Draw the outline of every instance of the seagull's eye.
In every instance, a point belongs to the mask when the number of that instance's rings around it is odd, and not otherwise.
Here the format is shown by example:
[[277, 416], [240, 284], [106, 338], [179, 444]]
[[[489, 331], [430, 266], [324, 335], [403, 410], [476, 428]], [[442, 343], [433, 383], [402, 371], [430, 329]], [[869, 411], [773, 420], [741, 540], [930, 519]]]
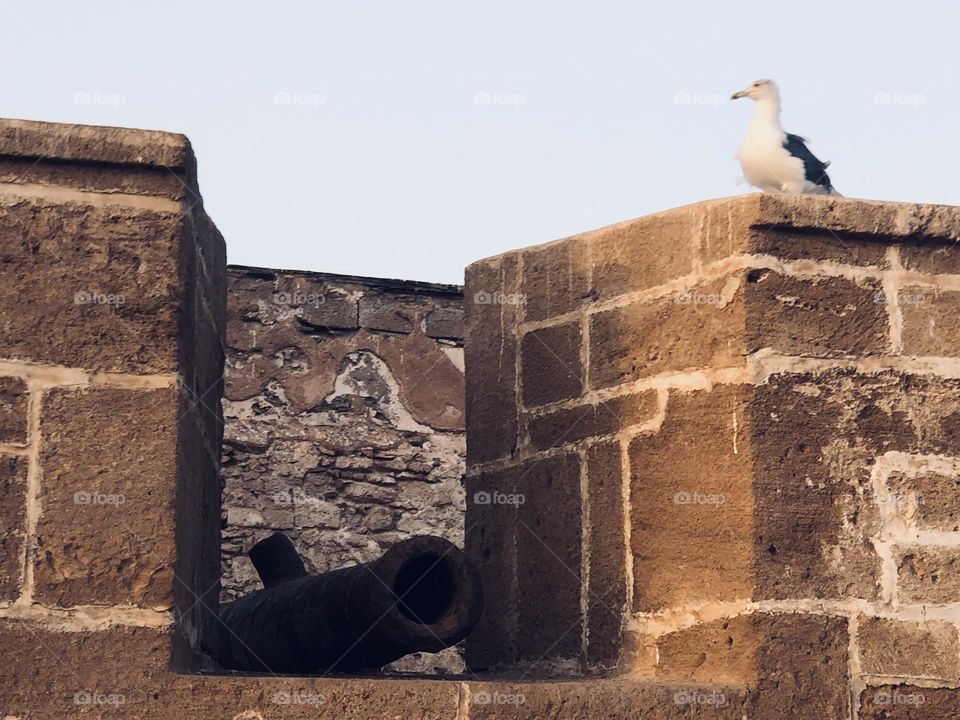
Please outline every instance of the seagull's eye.
[[760, 85], [760, 83], [758, 82], [756, 82], [752, 85], [755, 87], [759, 87]]

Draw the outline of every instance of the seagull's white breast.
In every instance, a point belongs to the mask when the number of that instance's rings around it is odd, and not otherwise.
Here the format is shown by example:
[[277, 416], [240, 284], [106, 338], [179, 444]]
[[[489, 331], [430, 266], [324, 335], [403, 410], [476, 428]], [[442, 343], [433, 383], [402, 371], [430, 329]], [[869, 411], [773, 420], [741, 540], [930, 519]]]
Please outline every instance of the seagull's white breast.
[[768, 192], [801, 192], [806, 183], [803, 164], [801, 160], [791, 155], [783, 146], [785, 138], [782, 132], [758, 131], [751, 127], [737, 154], [746, 180], [752, 185]]

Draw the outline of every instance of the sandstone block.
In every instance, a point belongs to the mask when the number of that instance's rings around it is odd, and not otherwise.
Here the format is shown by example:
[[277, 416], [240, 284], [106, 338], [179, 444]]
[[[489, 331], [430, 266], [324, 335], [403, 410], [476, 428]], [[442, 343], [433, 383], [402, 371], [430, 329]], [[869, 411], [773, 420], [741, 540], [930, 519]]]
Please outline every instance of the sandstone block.
[[580, 354], [581, 344], [580, 326], [576, 322], [563, 325], [547, 327], [527, 333], [521, 340], [521, 373], [524, 403], [529, 407], [579, 396], [583, 389], [583, 371]]
[[658, 643], [659, 659], [657, 677], [676, 682], [704, 682], [706, 677], [717, 683], [744, 684], [748, 685], [747, 716], [761, 718], [842, 718], [848, 714], [848, 648], [847, 621], [843, 618], [808, 615], [755, 613], [707, 623], [663, 636]]
[[[466, 398], [470, 411], [466, 416], [467, 456], [470, 463], [484, 462], [514, 455], [518, 442], [518, 416], [516, 364], [517, 342], [513, 329], [519, 322], [519, 305], [513, 301], [518, 293], [519, 278], [516, 259], [506, 259], [496, 263], [477, 263], [467, 268], [464, 296], [465, 310], [465, 365], [469, 370], [466, 375]], [[494, 290], [501, 294], [494, 297]]]
[[642, 393], [615, 397], [598, 403], [568, 408], [560, 408], [547, 413], [527, 416], [527, 427], [531, 445], [537, 449], [544, 450], [592, 437], [616, 433], [622, 428], [639, 425], [652, 419], [657, 409], [655, 391], [647, 391]]
[[940, 290], [923, 286], [907, 286], [899, 293], [899, 302], [903, 323], [902, 333], [903, 353], [907, 355], [952, 357], [956, 355], [958, 344], [960, 340], [960, 292]]
[[23, 446], [27, 441], [27, 430], [28, 394], [25, 383], [20, 379], [12, 377], [0, 377], [0, 443], [18, 444]]
[[23, 544], [25, 539], [26, 485], [27, 462], [25, 458], [0, 456], [0, 602], [14, 602], [20, 594], [20, 583], [22, 571]]
[[960, 689], [920, 687], [906, 684], [869, 687], [862, 692], [860, 700], [860, 719], [865, 720], [960, 720]]
[[810, 357], [847, 357], [875, 355], [889, 351], [889, 333], [886, 306], [877, 300], [882, 291], [878, 282], [865, 280], [857, 284], [843, 278], [833, 277], [802, 278], [785, 276], [769, 270], [751, 270], [746, 273], [745, 301], [746, 305], [746, 339], [747, 353], [764, 348], [772, 348], [782, 354]]
[[[753, 502], [750, 446], [743, 405], [749, 390], [735, 386], [715, 387], [711, 393], [670, 394], [665, 421], [658, 432], [638, 435], [629, 445], [631, 480], [630, 494], [634, 585], [634, 611], [645, 612], [708, 601], [727, 600], [749, 596], [752, 590]], [[709, 542], [689, 542], [692, 537], [709, 538]]]
[[576, 454], [569, 454], [526, 465], [516, 479], [518, 492], [524, 498], [517, 508], [516, 542], [517, 638], [518, 659], [539, 663], [557, 657], [563, 658], [578, 657], [581, 647], [581, 529], [580, 461]]
[[897, 591], [901, 602], [908, 602], [935, 604], [955, 603], [960, 597], [960, 552], [955, 548], [923, 548], [901, 549], [897, 554]]
[[538, 321], [565, 314], [577, 308], [590, 295], [589, 278], [589, 249], [586, 242], [575, 237], [570, 239], [528, 249], [522, 252], [523, 272], [519, 291], [524, 302], [524, 318], [529, 321]]
[[17, 269], [0, 288], [0, 342], [9, 358], [99, 370], [142, 373], [172, 372], [176, 369], [178, 348], [179, 256], [183, 228], [180, 213], [134, 209], [118, 206], [103, 207], [0, 196], [0, 262]]
[[892, 619], [878, 618], [862, 618], [859, 625], [858, 639], [862, 671], [866, 674], [918, 678], [936, 679], [955, 683], [960, 677], [960, 644], [956, 627], [948, 623], [928, 621], [923, 623], [906, 622]]
[[677, 292], [655, 301], [641, 302], [596, 313], [590, 317], [590, 385], [595, 388], [602, 388], [657, 374], [691, 368], [735, 366], [743, 362], [743, 337], [744, 316], [743, 295], [737, 277], [733, 276], [695, 288], [688, 292]]
[[625, 547], [623, 486], [620, 443], [614, 441], [595, 445], [587, 451], [587, 481], [589, 528], [588, 540], [589, 556], [589, 576], [587, 582], [587, 612], [588, 632], [587, 661], [590, 665], [611, 667], [619, 663], [622, 644], [622, 633], [627, 611], [626, 547]]
[[85, 390], [53, 389], [43, 397], [41, 464], [42, 469], [41, 500], [43, 511], [37, 530], [37, 548], [34, 563], [36, 598], [41, 602], [59, 606], [128, 604], [148, 607], [172, 605], [175, 554], [173, 506], [176, 488], [176, 432], [178, 397], [176, 389], [141, 391], [90, 388]]

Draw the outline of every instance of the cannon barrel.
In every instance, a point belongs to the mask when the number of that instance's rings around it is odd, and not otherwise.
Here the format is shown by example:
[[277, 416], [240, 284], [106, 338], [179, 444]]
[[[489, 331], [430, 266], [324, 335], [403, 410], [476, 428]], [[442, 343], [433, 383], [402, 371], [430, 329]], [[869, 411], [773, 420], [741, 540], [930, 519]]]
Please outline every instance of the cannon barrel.
[[378, 668], [414, 651], [434, 652], [458, 643], [473, 629], [481, 614], [483, 599], [479, 576], [473, 565], [456, 546], [437, 536], [418, 536], [394, 544], [377, 560], [312, 576], [306, 575], [302, 561], [285, 534], [276, 533], [253, 547], [249, 554], [265, 588], [223, 605], [220, 611], [221, 628], [217, 658], [224, 667], [237, 670], [278, 673], [347, 672], [365, 668]]

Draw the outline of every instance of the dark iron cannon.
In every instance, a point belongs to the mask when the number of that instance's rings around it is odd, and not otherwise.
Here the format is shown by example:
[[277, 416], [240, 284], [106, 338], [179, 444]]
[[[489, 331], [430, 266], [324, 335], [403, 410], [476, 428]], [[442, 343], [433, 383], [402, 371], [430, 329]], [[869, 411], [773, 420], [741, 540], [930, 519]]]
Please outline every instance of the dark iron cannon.
[[368, 668], [379, 668], [407, 654], [420, 651], [434, 652], [458, 643], [473, 629], [481, 614], [483, 599], [479, 574], [458, 548], [440, 537], [419, 536], [394, 544], [378, 560], [313, 576], [307, 575], [302, 560], [285, 534], [277, 533], [256, 544], [248, 553], [265, 587], [221, 606], [218, 660], [224, 667], [237, 670], [278, 673], [348, 672]]

